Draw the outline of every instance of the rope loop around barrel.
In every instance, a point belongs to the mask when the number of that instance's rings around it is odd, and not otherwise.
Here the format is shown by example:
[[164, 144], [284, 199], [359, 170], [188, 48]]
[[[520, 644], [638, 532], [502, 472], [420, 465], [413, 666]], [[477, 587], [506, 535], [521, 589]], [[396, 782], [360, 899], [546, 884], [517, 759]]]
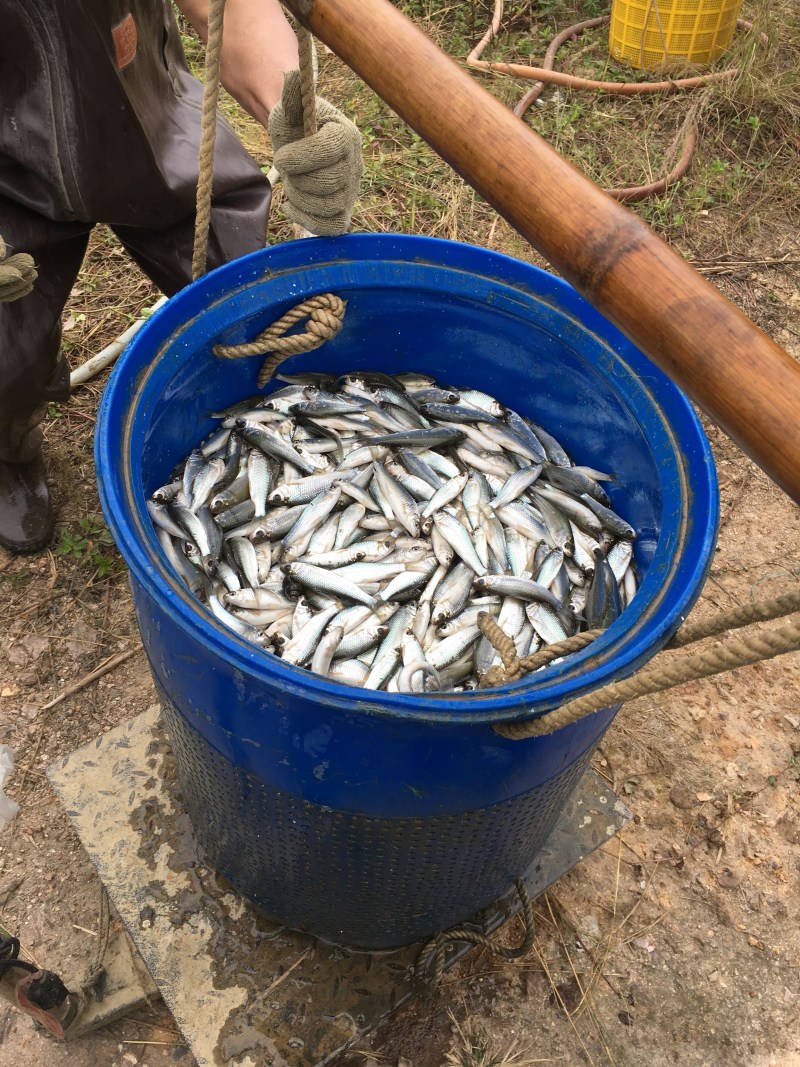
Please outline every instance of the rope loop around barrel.
[[[334, 294], [326, 293], [311, 297], [292, 308], [251, 341], [236, 345], [215, 345], [212, 351], [218, 358], [233, 359], [272, 353], [263, 364], [258, 377], [258, 387], [263, 387], [269, 382], [278, 366], [289, 356], [312, 351], [337, 335], [342, 328], [346, 302]], [[308, 320], [304, 331], [288, 334], [288, 330], [304, 319]]]
[[491, 940], [491, 938], [477, 930], [460, 927], [454, 927], [438, 933], [422, 946], [418, 956], [415, 971], [418, 981], [432, 987], [437, 986], [443, 973], [446, 960], [446, 949], [448, 944], [458, 942], [483, 947], [493, 954], [507, 960], [519, 959], [529, 952], [533, 944], [535, 931], [532, 905], [526, 884], [521, 878], [514, 883], [520, 902], [524, 928], [524, 939], [518, 947], [507, 947]]
[[547, 665], [557, 658], [576, 652], [593, 642], [604, 631], [597, 629], [584, 632], [560, 642], [547, 646], [521, 660], [517, 656], [513, 639], [504, 633], [492, 616], [487, 613], [479, 613], [478, 625], [503, 660], [503, 666], [492, 666], [479, 680], [479, 688], [492, 688], [518, 680], [527, 674]]
[[[648, 667], [626, 679], [603, 687], [533, 719], [495, 724], [497, 734], [512, 740], [526, 739], [550, 733], [605, 708], [645, 695], [666, 691], [689, 681], [697, 680], [762, 661], [800, 649], [800, 618], [780, 628], [756, 632], [715, 646], [704, 652], [673, 661], [668, 654], [675, 649], [755, 623], [784, 617], [800, 612], [800, 586], [780, 596], [740, 606], [686, 626]], [[496, 686], [515, 681], [558, 657], [569, 655], [585, 647], [603, 631], [591, 631], [576, 635], [523, 660], [509, 655], [509, 638], [489, 615], [482, 613], [478, 618], [478, 626], [503, 659], [503, 668], [493, 667], [480, 681]]]

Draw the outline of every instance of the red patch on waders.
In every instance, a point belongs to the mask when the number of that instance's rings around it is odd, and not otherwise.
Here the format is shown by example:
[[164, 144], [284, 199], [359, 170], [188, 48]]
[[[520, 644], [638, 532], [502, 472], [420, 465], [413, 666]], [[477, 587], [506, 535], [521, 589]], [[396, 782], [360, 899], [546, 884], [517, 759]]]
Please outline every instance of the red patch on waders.
[[112, 35], [115, 51], [117, 69], [121, 70], [134, 58], [137, 49], [138, 35], [136, 24], [133, 16], [129, 13], [122, 21], [112, 28]]

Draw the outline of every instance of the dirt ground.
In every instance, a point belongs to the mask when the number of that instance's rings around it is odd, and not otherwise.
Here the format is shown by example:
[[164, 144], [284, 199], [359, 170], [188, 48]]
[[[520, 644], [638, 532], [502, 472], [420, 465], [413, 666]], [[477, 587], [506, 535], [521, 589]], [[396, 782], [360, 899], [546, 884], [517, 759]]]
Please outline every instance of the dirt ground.
[[[800, 655], [795, 654], [627, 705], [611, 728], [593, 763], [634, 812], [634, 821], [536, 902], [536, 945], [525, 960], [507, 964], [478, 950], [447, 975], [438, 993], [399, 1012], [344, 1062], [347, 1067], [375, 1062], [420, 1067], [482, 1067], [542, 1063], [666, 1067], [800, 1067]], [[70, 979], [81, 975], [97, 944], [99, 881], [43, 773], [47, 764], [152, 705], [155, 695], [141, 650], [101, 679], [69, 696], [69, 688], [115, 654], [140, 649], [125, 571], [100, 519], [90, 447], [102, 379], [79, 391], [69, 405], [52, 407], [46, 424], [47, 460], [59, 507], [59, 525], [50, 551], [21, 559], [0, 551], [0, 583], [4, 618], [0, 640], [0, 741], [14, 748], [17, 767], [7, 792], [20, 803], [20, 815], [0, 836], [0, 924], [20, 938], [30, 957]], [[773, 171], [741, 151], [738, 128], [723, 125], [717, 110], [713, 146], [700, 157], [684, 191], [640, 210], [794, 358], [800, 358], [800, 249], [797, 204], [778, 195], [786, 174], [774, 139]], [[719, 470], [723, 511], [719, 547], [696, 614], [701, 616], [796, 587], [800, 571], [800, 511], [716, 427], [706, 422]], [[499, 219], [451, 177], [440, 203], [422, 202], [415, 178], [391, 180], [393, 166], [409, 162], [396, 145], [403, 129], [377, 110], [372, 95], [326, 57], [321, 78], [327, 93], [367, 127], [367, 186], [356, 221], [357, 227], [409, 229], [458, 237], [540, 261]], [[0, 1067], [30, 1062], [71, 1067], [195, 1064], [169, 1014], [160, 1003], [65, 1047], [35, 1033], [30, 1021], [0, 1001]], [[113, 339], [157, 294], [103, 231], [98, 231], [65, 315], [65, 346], [75, 365]], [[697, 207], [697, 186], [725, 145], [749, 167], [729, 199], [712, 194]], [[268, 150], [242, 125], [255, 156], [266, 163]]]

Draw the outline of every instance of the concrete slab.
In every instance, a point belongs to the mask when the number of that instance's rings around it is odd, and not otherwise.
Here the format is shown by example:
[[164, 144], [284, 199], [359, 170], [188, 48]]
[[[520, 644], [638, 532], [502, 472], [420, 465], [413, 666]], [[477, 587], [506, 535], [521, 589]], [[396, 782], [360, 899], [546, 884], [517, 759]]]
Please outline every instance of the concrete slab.
[[[47, 773], [153, 979], [200, 1065], [236, 1062], [244, 1067], [319, 1067], [361, 1038], [420, 988], [415, 969], [420, 945], [383, 953], [353, 952], [292, 931], [263, 917], [198, 855], [182, 801], [169, 742], [161, 725], [158, 706], [152, 708], [48, 768]], [[524, 878], [533, 899], [622, 827], [631, 815], [606, 784], [591, 770], [584, 776], [549, 840]], [[472, 920], [475, 928], [489, 935], [519, 910], [519, 896], [513, 891]], [[470, 950], [470, 945], [456, 944], [448, 952], [447, 967]]]

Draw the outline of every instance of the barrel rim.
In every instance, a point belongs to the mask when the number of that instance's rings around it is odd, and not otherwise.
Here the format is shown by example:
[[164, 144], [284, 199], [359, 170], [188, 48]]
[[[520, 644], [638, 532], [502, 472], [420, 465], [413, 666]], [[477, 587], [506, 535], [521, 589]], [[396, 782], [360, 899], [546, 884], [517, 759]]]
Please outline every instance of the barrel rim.
[[[497, 252], [442, 239], [390, 234], [352, 235], [276, 245], [225, 265], [193, 283], [155, 314], [136, 335], [114, 370], [100, 404], [96, 437], [98, 481], [104, 513], [134, 577], [179, 626], [189, 626], [210, 652], [290, 694], [317, 700], [329, 707], [425, 722], [492, 723], [533, 718], [571, 699], [632, 672], [669, 639], [698, 596], [716, 541], [719, 511], [716, 475], [709, 443], [687, 397], [633, 345], [567, 283], [534, 266]], [[300, 258], [306, 268], [340, 267], [368, 260], [465, 272], [515, 290], [574, 321], [625, 366], [658, 409], [668, 408], [661, 420], [671, 438], [682, 485], [676, 504], [694, 494], [704, 506], [701, 523], [683, 507], [679, 521], [681, 542], [695, 553], [690, 573], [684, 573], [674, 607], [664, 613], [665, 593], [625, 628], [616, 623], [588, 649], [569, 658], [567, 668], [557, 664], [510, 685], [472, 693], [419, 696], [360, 690], [332, 682], [266, 655], [201, 611], [155, 553], [145, 550], [146, 538], [131, 536], [129, 512], [142, 535], [143, 489], [141, 506], [132, 505], [137, 490], [131, 479], [131, 463], [115, 463], [115, 415], [123, 415], [128, 448], [136, 403], [156, 369], [161, 355], [209, 308], [264, 280], [302, 274]], [[674, 595], [679, 559], [673, 550], [671, 569], [663, 583]], [[188, 303], [204, 309], [187, 320], [178, 312]], [[643, 624], [654, 615], [654, 628], [644, 640]], [[297, 285], [297, 300], [316, 291]], [[701, 458], [687, 458], [687, 443]], [[647, 370], [648, 384], [635, 371]], [[129, 365], [134, 369], [135, 384], [131, 387]], [[674, 422], [679, 422], [682, 436], [679, 441]], [[156, 354], [143, 360], [148, 348]]]

